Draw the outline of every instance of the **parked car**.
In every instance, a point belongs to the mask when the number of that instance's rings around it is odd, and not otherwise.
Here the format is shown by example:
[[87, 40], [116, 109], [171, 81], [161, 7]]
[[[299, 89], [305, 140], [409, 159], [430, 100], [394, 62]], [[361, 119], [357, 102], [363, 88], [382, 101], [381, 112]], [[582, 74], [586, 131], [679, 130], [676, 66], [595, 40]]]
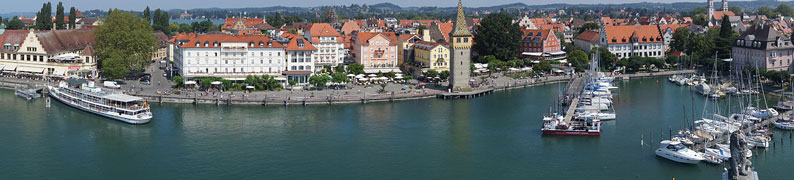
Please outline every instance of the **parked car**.
[[107, 88], [120, 89], [121, 87], [117, 82], [113, 81], [104, 81], [103, 84], [103, 86]]

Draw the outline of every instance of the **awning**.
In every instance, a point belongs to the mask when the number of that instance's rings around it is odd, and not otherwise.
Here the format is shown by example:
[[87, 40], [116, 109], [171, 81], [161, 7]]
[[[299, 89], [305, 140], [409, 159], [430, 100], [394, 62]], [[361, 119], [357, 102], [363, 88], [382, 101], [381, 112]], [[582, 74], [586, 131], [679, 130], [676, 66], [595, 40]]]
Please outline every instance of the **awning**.
[[369, 69], [364, 69], [364, 72], [368, 74], [376, 73], [383, 72], [381, 73], [396, 72], [402, 72], [397, 68], [373, 68]]
[[187, 81], [183, 83], [186, 85], [192, 85], [196, 84], [196, 81]]
[[296, 75], [301, 76], [305, 76], [310, 75], [313, 73], [310, 71], [285, 71], [281, 74], [285, 75], [289, 75], [288, 76], [292, 75], [294, 76]]
[[548, 52], [548, 54], [553, 55], [563, 55], [567, 53], [563, 51], [555, 51], [553, 52]]
[[38, 67], [20, 66], [18, 68], [17, 66], [17, 71], [23, 72], [38, 73], [43, 73], [44, 69], [45, 68]]
[[275, 77], [274, 80], [281, 81], [287, 81], [287, 78], [283, 77]]
[[144, 100], [142, 98], [128, 95], [117, 93], [119, 94], [110, 94], [103, 97], [109, 100], [121, 102], [131, 102]]
[[522, 55], [529, 56], [540, 56], [543, 54], [539, 52], [525, 52], [523, 53], [522, 54]]
[[15, 70], [17, 67], [17, 65], [13, 64], [7, 64], [9, 65], [5, 65], [2, 70], [5, 71], [15, 71]]
[[67, 69], [65, 68], [54, 68], [54, 70], [52, 74], [50, 75], [64, 76]]
[[219, 81], [218, 81], [214, 81], [210, 83], [213, 85], [219, 85], [223, 83]]

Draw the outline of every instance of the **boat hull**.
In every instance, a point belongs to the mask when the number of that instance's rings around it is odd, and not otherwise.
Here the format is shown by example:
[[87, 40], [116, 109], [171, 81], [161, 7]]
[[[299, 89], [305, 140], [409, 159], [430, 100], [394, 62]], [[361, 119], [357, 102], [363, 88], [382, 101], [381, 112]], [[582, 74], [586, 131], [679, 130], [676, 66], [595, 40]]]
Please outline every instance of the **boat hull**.
[[657, 150], [656, 153], [657, 156], [673, 161], [681, 163], [690, 164], [697, 164], [702, 160], [696, 159], [692, 159], [679, 157], [675, 157], [672, 155], [668, 154], [661, 150]]
[[581, 131], [563, 130], [542, 130], [542, 134], [545, 135], [567, 135], [586, 136], [599, 136], [600, 134], [600, 132], [596, 131]]
[[94, 111], [79, 105], [66, 101], [60, 97], [60, 96], [59, 92], [51, 90], [50, 88], [50, 93], [48, 93], [51, 97], [66, 105], [79, 109], [83, 111], [98, 115], [115, 120], [130, 124], [144, 124], [149, 123], [151, 119], [150, 118], [146, 119], [133, 119], [121, 117], [99, 112]]

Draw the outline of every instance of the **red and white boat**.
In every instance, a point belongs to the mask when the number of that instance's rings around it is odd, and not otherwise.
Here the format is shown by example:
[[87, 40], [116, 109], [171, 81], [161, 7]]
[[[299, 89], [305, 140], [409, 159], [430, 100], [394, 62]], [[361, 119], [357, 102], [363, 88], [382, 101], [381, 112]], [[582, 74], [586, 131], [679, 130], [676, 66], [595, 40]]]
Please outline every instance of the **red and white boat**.
[[550, 116], [544, 116], [543, 120], [544, 124], [541, 130], [543, 135], [574, 135], [595, 136], [599, 136], [601, 129], [601, 122], [599, 118], [574, 119], [569, 123], [565, 122], [563, 116], [554, 113]]

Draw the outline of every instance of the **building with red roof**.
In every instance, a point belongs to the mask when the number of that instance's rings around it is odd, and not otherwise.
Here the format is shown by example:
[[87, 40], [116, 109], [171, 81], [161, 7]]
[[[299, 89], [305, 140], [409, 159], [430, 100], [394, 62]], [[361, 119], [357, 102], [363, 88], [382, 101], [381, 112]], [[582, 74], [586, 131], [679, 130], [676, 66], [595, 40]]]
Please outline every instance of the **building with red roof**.
[[347, 53], [344, 47], [344, 43], [342, 35], [328, 23], [314, 23], [309, 27], [307, 32], [304, 33], [304, 37], [309, 40], [318, 50], [317, 54], [316, 65], [322, 68], [323, 66], [334, 67], [344, 62], [345, 56]]
[[399, 42], [396, 36], [393, 32], [356, 32], [351, 42], [351, 53], [352, 57], [355, 62], [363, 65], [366, 73], [390, 72], [392, 71], [399, 72], [398, 65], [398, 50]]
[[553, 59], [564, 58], [565, 52], [561, 51], [561, 46], [560, 41], [555, 35], [553, 30], [549, 29], [523, 29], [522, 32], [522, 38], [519, 44], [519, 48], [516, 52], [517, 56], [526, 58], [541, 59]]
[[632, 56], [651, 57], [656, 57], [660, 58], [664, 56], [665, 49], [664, 46], [664, 41], [659, 29], [656, 25], [631, 25], [629, 26], [605, 26], [600, 33], [600, 45], [606, 48], [618, 58], [628, 58]]
[[218, 34], [208, 34], [204, 35], [178, 35], [181, 39], [175, 40], [176, 46], [174, 50], [174, 63], [177, 70], [180, 75], [187, 78], [196, 77], [219, 77], [232, 80], [244, 80], [247, 76], [252, 75], [259, 76], [263, 75], [280, 76], [286, 69], [285, 46], [263, 35], [240, 35]]
[[315, 62], [318, 60], [318, 49], [303, 37], [295, 35], [288, 35], [285, 37], [289, 37], [289, 42], [285, 45], [286, 59], [286, 69], [283, 73], [289, 81], [294, 81], [301, 85], [309, 84], [309, 78], [314, 72], [322, 69], [322, 66], [317, 66]]
[[574, 38], [573, 43], [575, 46], [585, 51], [586, 52], [590, 53], [593, 47], [598, 47], [599, 45], [599, 40], [600, 36], [599, 32], [595, 31], [584, 31]]
[[79, 30], [58, 30], [44, 31], [22, 30], [8, 30], [0, 29], [0, 62], [1, 70], [7, 72], [15, 72], [16, 74], [31, 75], [39, 77], [43, 75], [54, 77], [63, 77], [67, 75], [86, 75], [96, 70], [97, 59], [93, 54], [92, 46], [95, 42], [94, 36], [92, 31]]

